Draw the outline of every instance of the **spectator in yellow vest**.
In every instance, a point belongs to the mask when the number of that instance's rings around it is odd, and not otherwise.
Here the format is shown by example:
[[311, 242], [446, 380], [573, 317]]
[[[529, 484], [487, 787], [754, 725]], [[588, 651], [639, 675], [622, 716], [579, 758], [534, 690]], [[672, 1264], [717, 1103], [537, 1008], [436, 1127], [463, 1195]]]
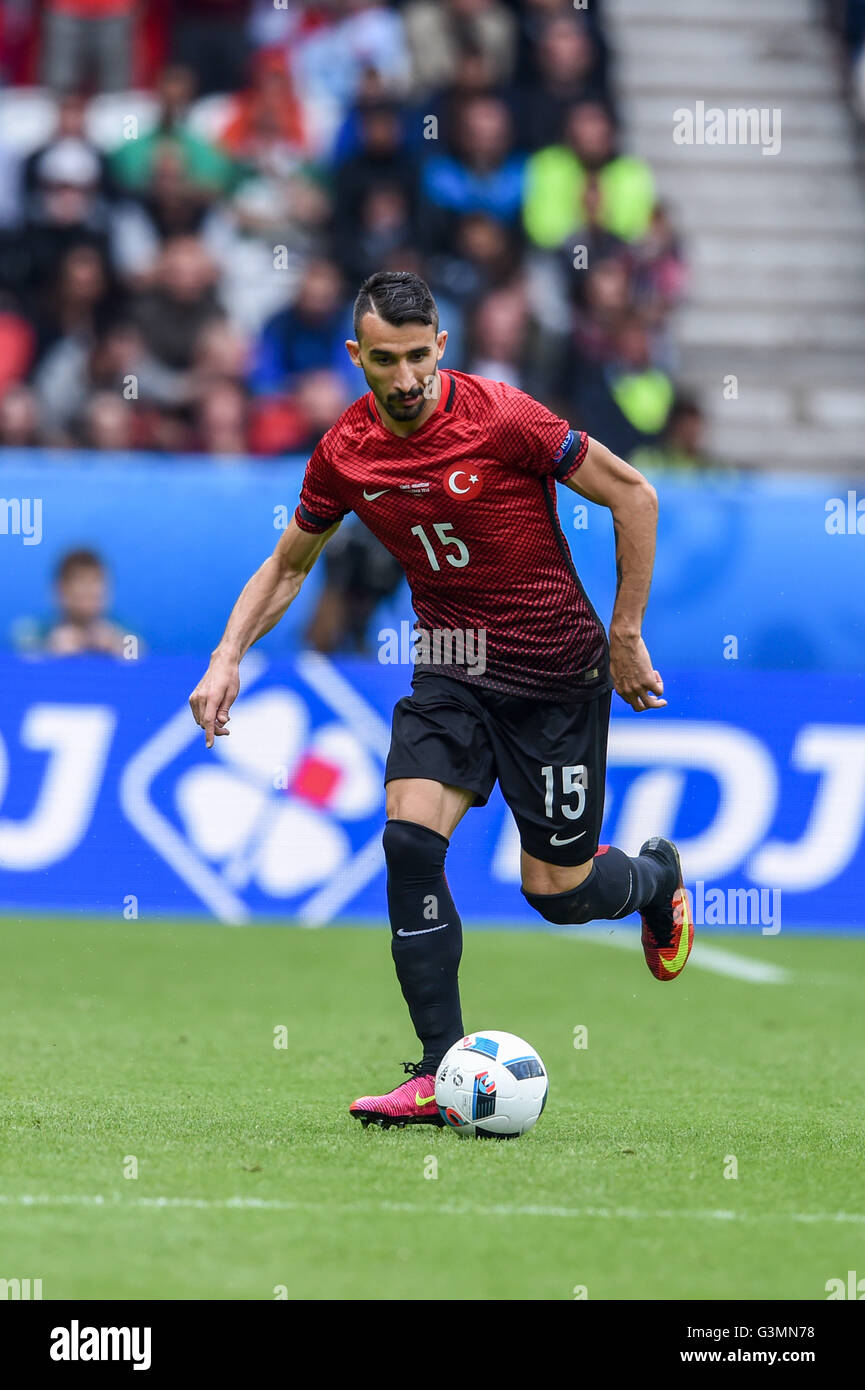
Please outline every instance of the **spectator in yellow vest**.
[[526, 234], [537, 246], [549, 249], [559, 247], [566, 238], [586, 223], [585, 191], [593, 175], [596, 179], [600, 197], [600, 226], [625, 241], [633, 242], [647, 233], [656, 199], [650, 166], [637, 157], [616, 153], [612, 120], [603, 106], [590, 101], [570, 107], [565, 117], [563, 142], [543, 148], [529, 158], [526, 170], [523, 212]]

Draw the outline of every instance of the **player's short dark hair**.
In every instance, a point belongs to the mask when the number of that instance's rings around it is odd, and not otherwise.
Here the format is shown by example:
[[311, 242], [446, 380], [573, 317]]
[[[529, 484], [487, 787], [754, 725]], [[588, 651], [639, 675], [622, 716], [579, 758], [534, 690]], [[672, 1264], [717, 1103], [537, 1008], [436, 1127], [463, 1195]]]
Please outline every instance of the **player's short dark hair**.
[[100, 556], [94, 550], [81, 548], [67, 552], [62, 556], [55, 570], [55, 582], [61, 583], [77, 572], [83, 570], [96, 570], [104, 573], [105, 567]]
[[437, 334], [439, 321], [437, 306], [428, 285], [419, 275], [409, 271], [379, 271], [367, 278], [361, 286], [354, 303], [353, 318], [355, 337], [359, 342], [361, 321], [368, 312], [375, 313], [388, 324], [400, 326], [411, 321], [432, 326]]

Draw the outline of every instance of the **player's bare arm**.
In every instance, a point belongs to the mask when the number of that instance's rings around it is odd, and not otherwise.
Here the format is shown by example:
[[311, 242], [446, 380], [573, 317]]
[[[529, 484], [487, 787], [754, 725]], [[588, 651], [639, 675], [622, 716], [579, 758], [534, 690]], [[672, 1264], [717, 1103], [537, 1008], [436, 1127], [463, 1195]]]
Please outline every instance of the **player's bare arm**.
[[653, 569], [658, 508], [656, 491], [643, 475], [599, 442], [590, 438], [585, 458], [577, 471], [567, 482], [567, 486], [593, 502], [608, 507], [612, 512], [616, 543], [617, 592], [610, 627], [610, 671], [616, 692], [636, 711], [664, 707], [663, 683], [659, 672], [654, 669], [641, 634], [642, 621], [647, 607]]
[[212, 655], [209, 668], [189, 698], [195, 721], [205, 730], [207, 748], [213, 747], [214, 736], [227, 735], [230, 708], [239, 691], [239, 664], [247, 650], [279, 622], [300, 590], [302, 584], [328, 540], [338, 528], [338, 523], [322, 534], [311, 534], [303, 531], [292, 518], [271, 554], [245, 585], [234, 606], [224, 633]]

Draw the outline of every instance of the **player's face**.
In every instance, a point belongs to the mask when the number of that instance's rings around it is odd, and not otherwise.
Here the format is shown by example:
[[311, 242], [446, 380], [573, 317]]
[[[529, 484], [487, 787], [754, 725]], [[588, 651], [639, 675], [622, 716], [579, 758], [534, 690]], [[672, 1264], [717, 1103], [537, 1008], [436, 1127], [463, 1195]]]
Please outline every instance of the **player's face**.
[[438, 387], [435, 382], [438, 362], [444, 351], [447, 335], [444, 330], [437, 334], [431, 325], [412, 323], [396, 326], [388, 324], [374, 314], [369, 313], [362, 319], [359, 342], [348, 341], [346, 345], [354, 363], [362, 369], [367, 382], [381, 408], [394, 421], [400, 423], [419, 422], [424, 413], [430, 414], [438, 397]]

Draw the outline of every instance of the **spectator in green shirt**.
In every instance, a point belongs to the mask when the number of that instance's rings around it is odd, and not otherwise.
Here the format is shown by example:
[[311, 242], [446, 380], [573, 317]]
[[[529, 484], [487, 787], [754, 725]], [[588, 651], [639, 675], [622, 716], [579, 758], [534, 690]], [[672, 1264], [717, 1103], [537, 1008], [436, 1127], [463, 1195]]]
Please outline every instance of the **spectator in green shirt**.
[[527, 235], [539, 248], [554, 249], [587, 222], [584, 194], [592, 175], [596, 178], [601, 200], [600, 225], [607, 231], [627, 242], [635, 241], [647, 232], [655, 202], [654, 182], [648, 165], [640, 158], [616, 153], [613, 123], [604, 106], [590, 101], [571, 106], [565, 116], [563, 142], [545, 147], [530, 157], [526, 170], [523, 216]]
[[177, 65], [165, 69], [160, 79], [159, 90], [161, 109], [155, 128], [149, 133], [125, 141], [110, 157], [111, 171], [119, 186], [130, 193], [142, 193], [149, 188], [157, 156], [166, 146], [178, 152], [182, 159], [186, 179], [215, 195], [225, 194], [235, 188], [239, 173], [238, 166], [217, 148], [187, 129], [187, 113], [194, 91], [194, 77], [189, 69]]

